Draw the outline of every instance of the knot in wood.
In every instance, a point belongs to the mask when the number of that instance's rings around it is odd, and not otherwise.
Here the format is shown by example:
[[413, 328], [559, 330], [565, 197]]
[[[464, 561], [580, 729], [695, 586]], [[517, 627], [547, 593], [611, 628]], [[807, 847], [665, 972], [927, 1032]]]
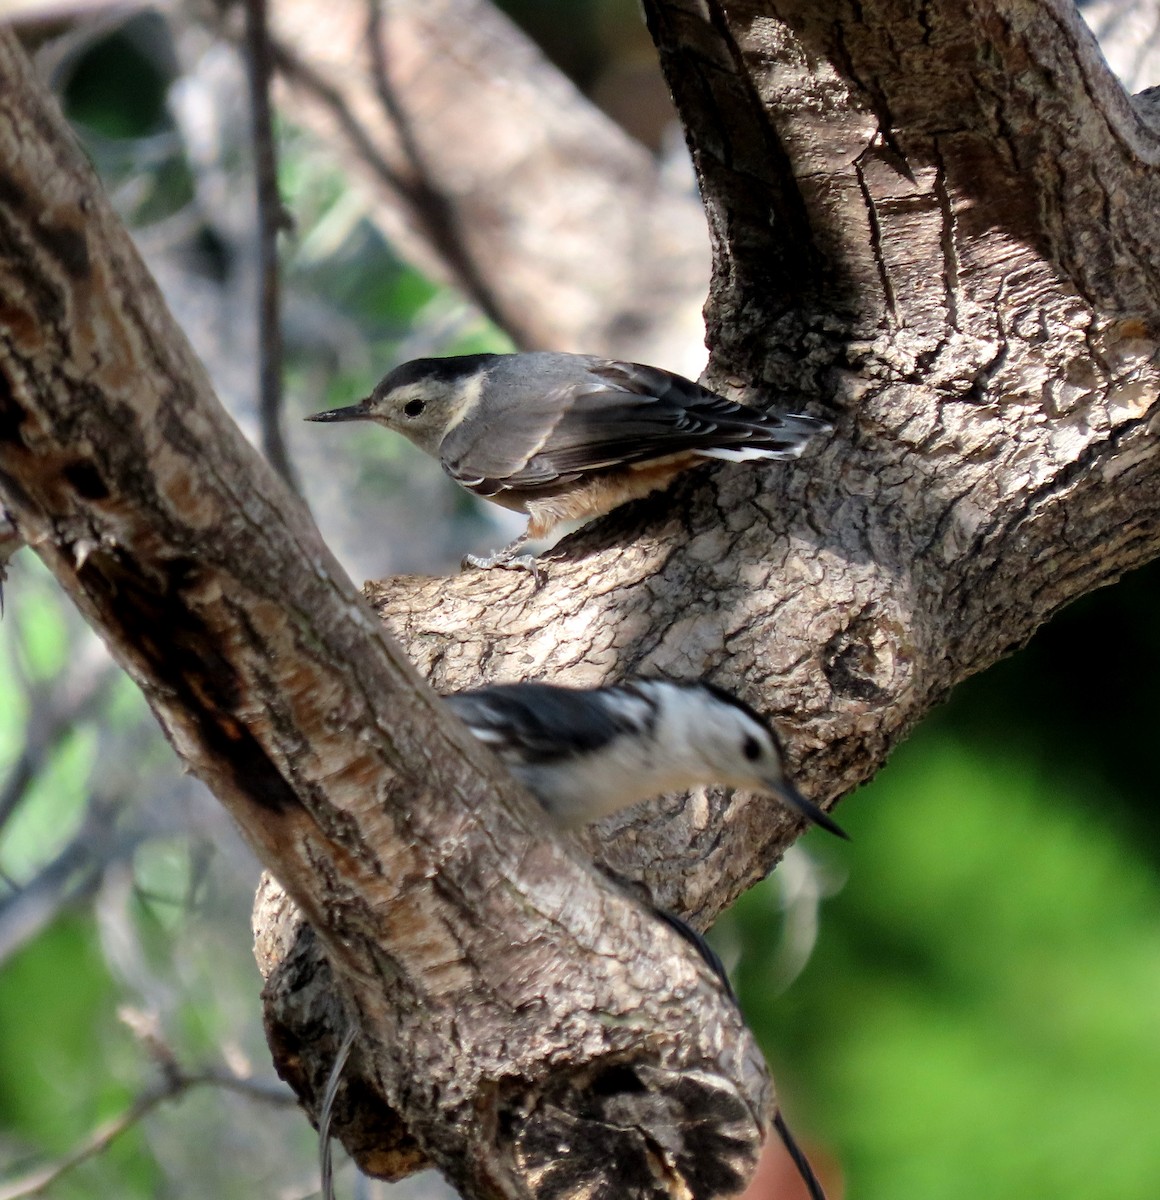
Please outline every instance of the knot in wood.
[[738, 1194], [752, 1177], [765, 1134], [752, 1108], [725, 1077], [699, 1070], [680, 1071], [641, 1062], [610, 1064], [606, 1061], [595, 1067], [569, 1074], [536, 1093], [510, 1083], [500, 1099], [500, 1152], [520, 1170], [530, 1195], [539, 1200], [569, 1200], [580, 1195], [592, 1200], [709, 1200]]
[[872, 705], [886, 704], [898, 686], [897, 676], [902, 661], [898, 649], [904, 629], [897, 622], [883, 616], [873, 605], [861, 611], [828, 641], [822, 655], [823, 669], [830, 686], [838, 696]]

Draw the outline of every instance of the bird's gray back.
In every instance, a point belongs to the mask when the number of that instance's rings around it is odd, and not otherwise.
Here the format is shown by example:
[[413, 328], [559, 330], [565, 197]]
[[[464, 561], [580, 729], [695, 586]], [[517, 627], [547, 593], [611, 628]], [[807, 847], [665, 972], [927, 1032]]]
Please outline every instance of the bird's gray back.
[[825, 425], [812, 419], [763, 414], [731, 402], [684, 378], [656, 368], [594, 357], [543, 352], [497, 358], [490, 366], [481, 402], [445, 436], [439, 451], [445, 469], [460, 482], [486, 495], [509, 489], [549, 488], [570, 482], [587, 473], [684, 453], [709, 454], [724, 447], [751, 446], [771, 456], [796, 454], [808, 436]]

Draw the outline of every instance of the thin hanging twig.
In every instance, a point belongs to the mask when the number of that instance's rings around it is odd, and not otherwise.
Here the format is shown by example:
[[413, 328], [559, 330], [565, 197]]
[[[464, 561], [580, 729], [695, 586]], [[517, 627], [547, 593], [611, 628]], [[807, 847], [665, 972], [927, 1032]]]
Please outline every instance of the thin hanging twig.
[[387, 41], [382, 0], [367, 0], [367, 44], [375, 89], [385, 117], [393, 124], [410, 176], [403, 184], [402, 191], [418, 224], [451, 271], [466, 296], [496, 325], [511, 332], [511, 328], [496, 296], [472, 255], [452, 199], [435, 183], [423, 155], [411, 123], [390, 82], [387, 67]]
[[357, 1031], [357, 1025], [351, 1021], [339, 1047], [327, 1082], [319, 1112], [320, 1181], [322, 1200], [335, 1200], [333, 1181], [333, 1161], [330, 1129], [334, 1103], [338, 1089]]
[[291, 488], [300, 490], [281, 430], [283, 352], [280, 316], [280, 289], [277, 238], [289, 222], [278, 191], [277, 164], [269, 91], [272, 68], [272, 55], [268, 30], [266, 0], [244, 0], [246, 54], [252, 121], [256, 184], [260, 282], [259, 315], [259, 415], [263, 453]]

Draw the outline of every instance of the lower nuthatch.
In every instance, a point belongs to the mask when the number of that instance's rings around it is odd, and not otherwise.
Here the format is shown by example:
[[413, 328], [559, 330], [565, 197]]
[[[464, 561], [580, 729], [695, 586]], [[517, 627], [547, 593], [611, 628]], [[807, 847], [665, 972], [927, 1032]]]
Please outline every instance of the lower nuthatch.
[[[445, 696], [446, 702], [480, 741], [487, 745], [538, 800], [550, 819], [560, 828], [575, 828], [649, 797], [711, 783], [771, 791], [812, 822], [842, 837], [848, 836], [827, 814], [803, 797], [785, 774], [780, 740], [766, 720], [744, 702], [712, 684], [636, 678], [613, 686], [584, 690], [537, 683], [497, 685]], [[655, 906], [656, 915], [697, 949], [735, 1003], [736, 998], [722, 961], [703, 936], [678, 915]], [[773, 1125], [801, 1175], [811, 1200], [826, 1200], [821, 1185], [778, 1108]]]
[[844, 838], [846, 833], [823, 811], [804, 797], [785, 775], [781, 744], [770, 724], [745, 703], [714, 685], [638, 678], [613, 686], [584, 690], [537, 683], [497, 685], [447, 696], [445, 701], [538, 800], [552, 821], [563, 828], [576, 828], [645, 799], [702, 785], [717, 784], [771, 792], [812, 822]]
[[812, 436], [832, 428], [827, 422], [806, 415], [763, 412], [732, 402], [681, 376], [649, 366], [569, 353], [534, 352], [417, 359], [396, 367], [359, 404], [314, 414], [306, 419], [321, 422], [371, 420], [398, 432], [438, 460], [452, 479], [474, 493], [530, 517], [526, 533], [508, 547], [486, 559], [465, 559], [477, 567], [529, 562], [513, 555], [526, 540], [543, 538], [561, 521], [597, 517], [624, 503], [667, 486], [677, 474], [710, 458], [737, 462], [798, 457]]

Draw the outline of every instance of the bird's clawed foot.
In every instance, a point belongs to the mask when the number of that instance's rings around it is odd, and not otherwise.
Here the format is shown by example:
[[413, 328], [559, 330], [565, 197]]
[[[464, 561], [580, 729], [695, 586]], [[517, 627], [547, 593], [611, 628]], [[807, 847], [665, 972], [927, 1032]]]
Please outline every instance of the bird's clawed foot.
[[499, 568], [528, 571], [532, 575], [536, 588], [541, 587], [547, 575], [534, 554], [516, 554], [526, 543], [528, 535], [524, 534], [502, 549], [485, 556], [470, 554], [465, 555], [462, 560], [462, 568], [490, 569]]

